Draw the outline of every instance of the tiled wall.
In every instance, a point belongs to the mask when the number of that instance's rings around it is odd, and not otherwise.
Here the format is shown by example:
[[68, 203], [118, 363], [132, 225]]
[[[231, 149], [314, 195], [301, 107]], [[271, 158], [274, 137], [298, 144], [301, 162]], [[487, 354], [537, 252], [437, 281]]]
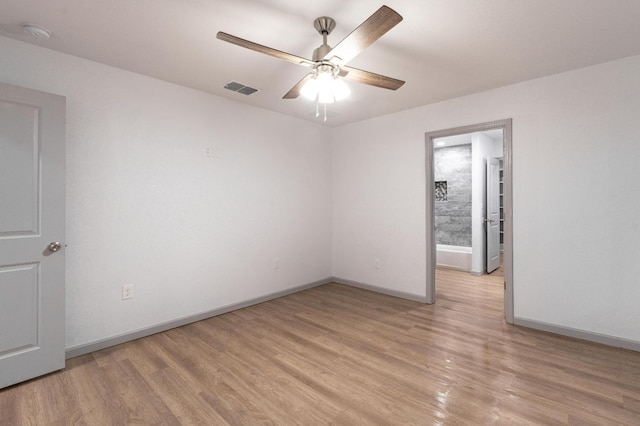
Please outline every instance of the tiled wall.
[[[438, 184], [439, 193], [435, 203], [436, 244], [441, 244], [457, 246], [472, 247], [472, 224], [471, 220], [472, 204], [472, 188], [471, 184], [472, 170], [472, 157], [471, 144], [439, 148], [434, 149], [434, 182], [446, 182], [446, 192], [443, 197], [442, 189], [445, 185]], [[445, 198], [447, 201], [437, 201]]]

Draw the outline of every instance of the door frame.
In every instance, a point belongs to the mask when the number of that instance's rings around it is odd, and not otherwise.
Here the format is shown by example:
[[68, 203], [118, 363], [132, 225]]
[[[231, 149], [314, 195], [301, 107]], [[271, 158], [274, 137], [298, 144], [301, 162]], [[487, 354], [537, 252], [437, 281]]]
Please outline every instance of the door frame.
[[427, 266], [426, 299], [429, 304], [435, 303], [435, 280], [436, 262], [434, 176], [434, 139], [476, 132], [498, 129], [503, 129], [503, 162], [504, 252], [504, 315], [507, 323], [513, 324], [514, 318], [513, 300], [514, 296], [513, 287], [513, 212], [512, 159], [512, 118], [499, 120], [434, 131], [425, 132], [426, 174], [426, 250]]

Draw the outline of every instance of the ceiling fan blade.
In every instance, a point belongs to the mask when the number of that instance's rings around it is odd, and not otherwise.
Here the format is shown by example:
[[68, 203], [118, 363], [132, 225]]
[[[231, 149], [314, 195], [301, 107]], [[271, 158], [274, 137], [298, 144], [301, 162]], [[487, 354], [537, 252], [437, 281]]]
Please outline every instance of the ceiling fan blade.
[[311, 67], [316, 63], [307, 59], [275, 49], [252, 42], [223, 32], [218, 32], [216, 38], [251, 50], [284, 60], [296, 64]]
[[402, 16], [387, 6], [383, 6], [372, 15], [346, 37], [341, 42], [325, 55], [323, 59], [338, 64], [345, 64], [354, 58], [363, 50], [381, 37], [398, 23], [402, 21]]
[[300, 91], [304, 85], [313, 75], [313, 73], [309, 73], [302, 79], [291, 88], [283, 97], [283, 99], [294, 99], [298, 97], [300, 93]]
[[[341, 76], [347, 80], [392, 90], [396, 90], [402, 86], [405, 82], [405, 81], [400, 80], [351, 67], [346, 66], [341, 68]], [[342, 74], [346, 71], [346, 75]]]

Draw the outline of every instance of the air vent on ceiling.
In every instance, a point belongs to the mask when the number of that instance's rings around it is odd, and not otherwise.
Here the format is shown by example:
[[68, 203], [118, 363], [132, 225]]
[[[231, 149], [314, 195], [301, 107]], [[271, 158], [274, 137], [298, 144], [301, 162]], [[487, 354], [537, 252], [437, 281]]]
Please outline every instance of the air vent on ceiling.
[[234, 81], [232, 81], [226, 84], [225, 84], [224, 88], [232, 91], [240, 93], [246, 95], [250, 95], [258, 91], [258, 89], [253, 88]]

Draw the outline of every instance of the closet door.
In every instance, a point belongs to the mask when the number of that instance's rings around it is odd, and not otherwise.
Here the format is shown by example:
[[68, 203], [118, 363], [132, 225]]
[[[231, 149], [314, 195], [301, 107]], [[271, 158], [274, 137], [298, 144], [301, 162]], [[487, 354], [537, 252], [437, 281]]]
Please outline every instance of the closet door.
[[487, 230], [487, 263], [486, 268], [488, 273], [492, 272], [500, 266], [500, 180], [499, 176], [500, 162], [498, 158], [492, 158], [488, 161], [487, 168], [487, 185], [486, 192], [487, 198], [486, 202], [487, 208], [487, 216], [486, 220]]
[[0, 388], [63, 368], [65, 364], [64, 342], [65, 338], [65, 269], [64, 246], [65, 216], [65, 97], [0, 84]]

